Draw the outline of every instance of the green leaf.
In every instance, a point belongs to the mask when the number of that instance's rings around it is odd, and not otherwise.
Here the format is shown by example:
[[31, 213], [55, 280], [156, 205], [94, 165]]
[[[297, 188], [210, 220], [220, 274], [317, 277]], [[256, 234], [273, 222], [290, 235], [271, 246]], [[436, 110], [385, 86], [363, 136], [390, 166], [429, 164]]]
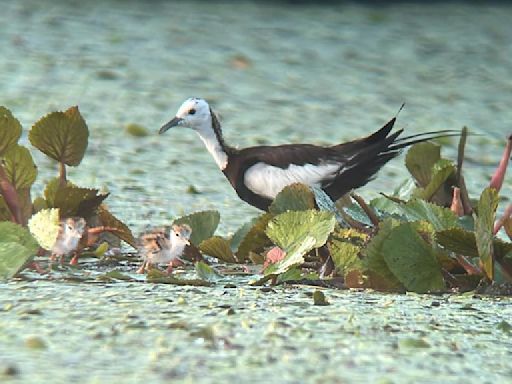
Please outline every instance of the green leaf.
[[434, 144], [430, 142], [422, 142], [424, 143], [419, 143], [412, 146], [407, 153], [405, 159], [405, 163], [407, 168], [411, 174], [417, 181], [420, 187], [426, 187], [430, 182], [432, 178], [432, 168], [437, 161], [440, 160], [440, 153], [441, 149], [439, 145]]
[[201, 279], [210, 282], [214, 282], [222, 278], [222, 275], [216, 271], [209, 265], [204, 262], [200, 261], [195, 264], [195, 268], [197, 276]]
[[232, 251], [235, 252], [238, 248], [243, 240], [248, 234], [249, 232], [252, 228], [257, 222], [259, 218], [258, 217], [254, 217], [248, 222], [241, 226], [233, 235], [230, 240], [230, 246]]
[[77, 107], [70, 107], [66, 112], [53, 112], [45, 116], [35, 123], [29, 134], [29, 139], [32, 145], [51, 158], [57, 161], [71, 166], [75, 166], [79, 165], [85, 153], [88, 143], [88, 139], [89, 133], [88, 128]]
[[319, 306], [326, 306], [330, 304], [327, 300], [324, 293], [318, 289], [313, 292], [313, 297], [314, 305]]
[[196, 212], [186, 216], [176, 219], [173, 224], [187, 224], [191, 227], [192, 231], [190, 240], [195, 246], [199, 246], [202, 241], [211, 237], [212, 237], [219, 223], [220, 219], [220, 215], [218, 211], [212, 210], [208, 210], [206, 211]]
[[151, 283], [169, 284], [173, 285], [184, 286], [205, 286], [207, 287], [212, 286], [212, 283], [201, 279], [183, 279], [172, 276], [167, 275], [163, 272], [162, 272], [155, 268], [148, 270], [147, 277], [147, 281]]
[[302, 211], [316, 208], [315, 207], [315, 201], [314, 194], [307, 185], [299, 183], [294, 183], [283, 188], [275, 198], [269, 208], [269, 212], [275, 215], [288, 211]]
[[359, 255], [361, 248], [355, 245], [345, 241], [334, 240], [328, 243], [328, 247], [337, 272], [339, 275], [344, 276], [349, 272], [354, 269], [359, 271], [363, 270], [363, 263], [359, 257]]
[[36, 179], [37, 175], [37, 168], [28, 149], [17, 144], [12, 146], [5, 152], [4, 159], [4, 166], [8, 179], [14, 187], [18, 190], [25, 188], [30, 188]]
[[429, 183], [423, 188], [417, 189], [413, 194], [413, 196], [422, 199], [426, 200], [430, 200], [443, 185], [448, 179], [448, 178], [456, 173], [456, 169], [454, 165], [450, 160], [440, 159], [432, 168], [431, 179]]
[[9, 109], [8, 109], [0, 105], [0, 157], [11, 147], [16, 144], [21, 136], [22, 130], [21, 124], [19, 122], [12, 114]]
[[313, 210], [305, 211], [291, 211], [283, 213], [275, 217], [269, 222], [266, 232], [267, 236], [277, 245], [283, 250], [288, 251], [292, 245], [297, 244], [302, 239], [308, 236], [313, 237], [315, 241], [314, 246], [316, 249], [326, 243], [328, 235], [334, 230], [335, 220], [332, 213], [328, 212], [321, 212]]
[[411, 223], [404, 223], [393, 229], [384, 242], [382, 249], [383, 256], [390, 270], [398, 279], [403, 284], [407, 290], [419, 293], [434, 292], [445, 290], [445, 285], [440, 265], [437, 260], [436, 254], [431, 246], [423, 240]]
[[36, 241], [31, 235], [26, 228], [14, 223], [8, 222], [0, 222], [0, 279], [10, 279], [22, 270], [26, 264], [32, 260], [39, 248], [39, 246]]
[[2, 195], [0, 193], [0, 221], [11, 221], [11, 212], [9, 209], [9, 208]]
[[329, 212], [312, 210], [306, 211], [288, 211], [277, 216], [269, 222], [266, 232], [268, 237], [277, 245], [286, 252], [285, 258], [277, 263], [270, 265], [265, 271], [265, 275], [283, 273], [293, 266], [304, 262], [304, 255], [308, 252], [325, 244], [327, 238], [334, 228], [336, 222], [333, 214]]
[[240, 263], [236, 257], [233, 253], [231, 249], [229, 241], [219, 236], [214, 236], [201, 242], [199, 246], [200, 251], [203, 253], [216, 258], [221, 261], [229, 263]]
[[458, 218], [451, 210], [419, 199], [412, 199], [404, 205], [399, 205], [404, 215], [411, 221], [427, 221], [431, 223], [436, 231], [456, 227], [458, 226]]
[[436, 242], [440, 245], [448, 250], [458, 254], [473, 258], [479, 256], [476, 242], [475, 233], [459, 228], [453, 228], [449, 229], [436, 232]]
[[269, 213], [265, 213], [258, 217], [256, 222], [241, 242], [236, 254], [239, 261], [248, 260], [251, 252], [256, 252], [271, 243], [267, 236], [265, 231], [269, 222], [273, 216]]
[[379, 224], [379, 228], [377, 233], [362, 251], [364, 261], [366, 269], [365, 273], [367, 280], [365, 285], [374, 289], [385, 291], [400, 291], [403, 289], [402, 285], [395, 275], [390, 270], [384, 258], [383, 251], [382, 249], [385, 242], [395, 227], [397, 227], [400, 223], [399, 221], [392, 219], [386, 219]]
[[112, 233], [120, 239], [124, 241], [137, 250], [137, 242], [134, 237], [129, 227], [116, 217], [103, 205], [101, 205], [98, 210], [97, 214], [103, 226], [114, 228], [118, 229]]
[[475, 224], [476, 243], [481, 262], [484, 270], [488, 278], [492, 281], [494, 278], [494, 268], [493, 229], [496, 212], [499, 200], [498, 192], [492, 188], [486, 188], [482, 193], [478, 205], [478, 215]]
[[264, 273], [266, 276], [271, 275], [275, 275], [282, 274], [286, 272], [291, 268], [304, 262], [304, 255], [313, 249], [314, 249], [317, 242], [315, 238], [311, 236], [307, 235], [296, 243], [291, 245], [284, 259], [274, 264], [269, 265], [265, 270]]
[[72, 216], [89, 217], [96, 213], [96, 211], [101, 204], [108, 196], [108, 194], [100, 194], [98, 189], [93, 189], [83, 188], [68, 184], [67, 186], [61, 187], [56, 190], [53, 203], [53, 207], [61, 209], [60, 210], [61, 217], [68, 217]]
[[28, 228], [41, 247], [47, 250], [51, 250], [57, 239], [60, 228], [60, 220], [59, 209], [43, 209], [31, 217], [28, 223]]

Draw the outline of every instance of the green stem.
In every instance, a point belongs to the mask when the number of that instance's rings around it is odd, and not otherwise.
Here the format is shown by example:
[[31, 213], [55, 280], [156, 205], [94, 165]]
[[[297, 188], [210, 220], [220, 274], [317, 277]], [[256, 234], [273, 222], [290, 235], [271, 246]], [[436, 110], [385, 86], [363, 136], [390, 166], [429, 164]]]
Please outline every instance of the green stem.
[[61, 187], [65, 187], [67, 185], [66, 168], [65, 164], [62, 162], [60, 162], [59, 165], [59, 169], [60, 185]]

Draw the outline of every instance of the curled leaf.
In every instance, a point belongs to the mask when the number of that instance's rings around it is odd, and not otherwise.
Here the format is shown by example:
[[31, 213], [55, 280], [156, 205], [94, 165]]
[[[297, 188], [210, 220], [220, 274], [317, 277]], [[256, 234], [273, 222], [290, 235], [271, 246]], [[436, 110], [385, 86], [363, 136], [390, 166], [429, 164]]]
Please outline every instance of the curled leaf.
[[216, 258], [221, 261], [229, 263], [240, 263], [236, 257], [233, 253], [230, 246], [229, 241], [219, 236], [214, 236], [210, 238], [205, 240], [200, 243], [199, 248], [201, 252], [205, 254]]
[[14, 145], [4, 154], [4, 168], [7, 175], [8, 179], [17, 191], [24, 188], [28, 188], [35, 182], [37, 175], [37, 168], [28, 149], [19, 145]]
[[283, 188], [276, 197], [269, 208], [269, 212], [275, 215], [288, 211], [301, 211], [315, 208], [315, 198], [313, 193], [307, 185], [299, 183], [294, 183]]
[[207, 211], [196, 212], [186, 216], [176, 219], [173, 224], [188, 224], [192, 229], [190, 240], [192, 244], [199, 246], [202, 241], [211, 237], [212, 237], [220, 221], [220, 215], [218, 211], [212, 210], [205, 210]]
[[489, 186], [499, 192], [502, 186], [506, 172], [507, 167], [509, 160], [511, 156], [512, 148], [512, 135], [510, 135], [507, 142], [503, 155], [499, 164], [492, 178]]
[[0, 222], [0, 279], [7, 279], [11, 278], [21, 271], [28, 262], [30, 262], [35, 255], [39, 247], [39, 245], [26, 228], [14, 223], [8, 222]]
[[494, 277], [494, 260], [493, 233], [494, 221], [499, 199], [498, 193], [496, 189], [489, 187], [482, 192], [478, 205], [478, 215], [475, 224], [476, 243], [481, 262], [488, 278], [492, 281]]
[[434, 165], [440, 158], [440, 146], [429, 142], [424, 142], [413, 145], [407, 152], [405, 159], [406, 167], [418, 183], [420, 187], [426, 187], [430, 182], [432, 178], [432, 169]]

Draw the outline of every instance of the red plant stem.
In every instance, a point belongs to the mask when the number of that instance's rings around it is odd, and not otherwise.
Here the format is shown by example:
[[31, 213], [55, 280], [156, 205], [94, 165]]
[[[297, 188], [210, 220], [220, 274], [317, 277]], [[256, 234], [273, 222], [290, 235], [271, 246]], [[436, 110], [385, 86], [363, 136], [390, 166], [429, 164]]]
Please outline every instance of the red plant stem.
[[114, 232], [119, 231], [119, 229], [114, 227], [102, 226], [96, 226], [98, 227], [88, 228], [87, 230], [88, 234], [96, 234], [104, 232]]
[[17, 192], [15, 188], [8, 179], [7, 175], [4, 168], [2, 164], [0, 164], [0, 192], [3, 196], [8, 207], [11, 213], [11, 220], [16, 223], [21, 224], [23, 220], [22, 221], [22, 216], [21, 209]]
[[512, 149], [512, 135], [510, 135], [508, 139], [507, 144], [500, 162], [499, 165], [494, 174], [489, 185], [490, 187], [495, 189], [499, 192], [502, 186], [504, 179], [506, 171], [507, 166], [511, 155]]
[[512, 216], [512, 204], [509, 204], [505, 210], [504, 214], [497, 220], [496, 220], [493, 231], [493, 234], [496, 235], [503, 226], [505, 222], [508, 218]]

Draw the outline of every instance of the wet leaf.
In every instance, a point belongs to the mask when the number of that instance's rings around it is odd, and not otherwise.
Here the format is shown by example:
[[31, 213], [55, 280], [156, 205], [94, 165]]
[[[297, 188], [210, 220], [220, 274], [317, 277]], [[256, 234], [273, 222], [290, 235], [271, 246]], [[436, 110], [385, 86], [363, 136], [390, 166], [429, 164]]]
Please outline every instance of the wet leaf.
[[363, 268], [363, 263], [359, 257], [359, 255], [361, 248], [355, 245], [345, 241], [334, 240], [328, 243], [328, 247], [333, 261], [335, 266], [336, 271], [340, 276], [344, 276], [351, 271], [354, 270], [362, 271], [364, 267]]
[[451, 210], [419, 199], [412, 199], [404, 205], [400, 205], [401, 210], [408, 220], [413, 221], [427, 221], [432, 224], [435, 230], [439, 231], [445, 229], [456, 227], [458, 226], [458, 218]]
[[327, 301], [327, 300], [324, 293], [323, 292], [319, 290], [315, 290], [313, 293], [313, 297], [314, 305], [319, 306], [326, 306], [331, 304]]
[[36, 336], [30, 336], [26, 338], [25, 342], [25, 346], [30, 349], [40, 350], [47, 349], [47, 345], [43, 338]]
[[9, 109], [8, 109], [0, 105], [0, 157], [9, 149], [16, 144], [21, 136], [22, 130], [21, 124], [19, 122], [12, 114]]
[[308, 186], [300, 183], [294, 183], [283, 188], [276, 197], [269, 208], [269, 212], [275, 215], [288, 211], [301, 211], [315, 208], [315, 201], [313, 193]]
[[311, 250], [319, 247], [326, 243], [327, 238], [334, 228], [336, 222], [332, 213], [323, 211], [309, 210], [307, 211], [289, 211], [281, 214], [272, 219], [268, 224], [266, 232], [268, 237], [286, 253], [286, 257], [278, 263], [269, 266], [265, 271], [265, 275], [285, 273], [292, 266], [300, 264], [304, 262], [304, 255]]
[[428, 142], [424, 142], [413, 145], [408, 151], [406, 155], [405, 162], [407, 168], [411, 174], [417, 181], [420, 187], [426, 187], [430, 182], [432, 178], [432, 168], [437, 161], [440, 160], [440, 156], [441, 146]]
[[488, 278], [492, 281], [494, 278], [494, 267], [493, 230], [495, 217], [499, 199], [498, 192], [492, 188], [486, 188], [482, 193], [478, 205], [478, 215], [475, 224], [476, 243], [481, 262]]
[[103, 226], [109, 227], [118, 229], [112, 233], [119, 238], [127, 243], [134, 248], [137, 248], [137, 242], [128, 226], [121, 221], [112, 214], [108, 210], [105, 205], [101, 205], [98, 210], [97, 214]]
[[383, 257], [392, 273], [397, 277], [407, 290], [419, 293], [434, 292], [441, 291], [445, 289], [444, 279], [435, 253], [431, 246], [423, 240], [411, 223], [404, 223], [393, 229], [384, 242], [382, 249]]
[[317, 248], [323, 245], [326, 241], [329, 234], [334, 230], [335, 220], [332, 213], [328, 212], [311, 210], [305, 211], [291, 211], [283, 213], [273, 218], [268, 224], [266, 232], [267, 236], [277, 245], [281, 248], [286, 251], [290, 249], [292, 245], [296, 244], [307, 236], [311, 237], [315, 240], [314, 247]]
[[71, 166], [75, 166], [79, 165], [85, 153], [88, 143], [88, 139], [89, 133], [88, 128], [77, 107], [70, 107], [66, 112], [53, 112], [45, 116], [35, 123], [29, 134], [29, 139], [32, 145], [51, 158], [55, 160]]
[[229, 263], [240, 263], [236, 257], [233, 253], [230, 246], [229, 241], [219, 236], [214, 236], [201, 242], [199, 246], [200, 251], [203, 253], [216, 258], [219, 260]]
[[51, 250], [57, 239], [60, 228], [60, 214], [59, 209], [51, 208], [53, 209], [44, 209], [33, 215], [28, 222], [28, 228], [41, 247], [47, 250]]
[[149, 132], [147, 128], [139, 124], [134, 123], [130, 123], [132, 124], [128, 124], [125, 128], [125, 131], [130, 135], [136, 137], [145, 137], [149, 135]]
[[508, 334], [512, 333], [512, 325], [506, 321], [504, 320], [501, 321], [501, 322], [497, 324], [496, 328], [501, 331]]
[[311, 190], [313, 191], [316, 204], [318, 209], [330, 212], [334, 214], [337, 222], [340, 226], [345, 227], [349, 227], [348, 223], [346, 223], [338, 209], [335, 202], [334, 203], [324, 190], [320, 188], [315, 186], [310, 186]]
[[237, 257], [240, 261], [244, 260], [248, 260], [251, 252], [255, 252], [256, 253], [264, 247], [271, 243], [265, 232], [267, 226], [273, 215], [269, 213], [265, 213], [257, 218], [256, 222], [253, 226], [247, 233], [247, 234], [240, 243], [237, 252]]
[[392, 219], [386, 219], [380, 223], [378, 232], [377, 233], [368, 244], [366, 248], [362, 250], [363, 258], [366, 268], [365, 275], [367, 280], [364, 285], [374, 289], [386, 291], [402, 291], [402, 285], [395, 275], [390, 270], [384, 258], [382, 249], [385, 242], [395, 227], [396, 227], [401, 223], [396, 220]]
[[4, 153], [4, 166], [8, 179], [14, 187], [18, 190], [26, 188], [30, 188], [36, 179], [37, 175], [37, 168], [28, 149], [19, 145], [13, 145]]
[[199, 247], [200, 243], [204, 240], [212, 237], [219, 223], [220, 219], [220, 215], [218, 211], [212, 210], [208, 210], [206, 211], [196, 212], [186, 216], [176, 219], [173, 224], [188, 224], [192, 229], [192, 233], [190, 239], [191, 243]]
[[118, 270], [113, 270], [103, 274], [105, 275], [98, 276], [98, 279], [103, 280], [115, 280], [126, 281], [130, 281], [134, 280], [133, 278], [125, 274]]
[[9, 222], [0, 222], [0, 279], [9, 279], [11, 278], [21, 271], [26, 264], [33, 259], [39, 248], [37, 242], [32, 236], [27, 229], [17, 224]]
[[197, 276], [201, 279], [209, 282], [213, 282], [218, 281], [223, 276], [212, 267], [204, 262], [200, 261], [195, 264], [195, 269]]

